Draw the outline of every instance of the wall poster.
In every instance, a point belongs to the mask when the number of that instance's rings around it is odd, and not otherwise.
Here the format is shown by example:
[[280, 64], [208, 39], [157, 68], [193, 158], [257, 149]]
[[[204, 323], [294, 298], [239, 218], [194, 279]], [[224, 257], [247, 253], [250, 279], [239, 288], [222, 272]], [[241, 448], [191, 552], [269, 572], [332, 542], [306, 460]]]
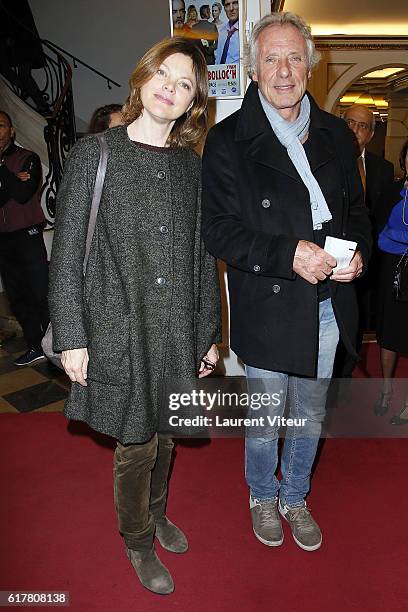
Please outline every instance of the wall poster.
[[[243, 18], [243, 0], [221, 0], [216, 2], [208, 0], [169, 0], [171, 20], [171, 36], [180, 36], [196, 40], [203, 52], [208, 66], [209, 90], [209, 97], [225, 98], [240, 97], [243, 78], [241, 60], [243, 53], [243, 30], [245, 22]], [[240, 12], [242, 21], [240, 23]]]

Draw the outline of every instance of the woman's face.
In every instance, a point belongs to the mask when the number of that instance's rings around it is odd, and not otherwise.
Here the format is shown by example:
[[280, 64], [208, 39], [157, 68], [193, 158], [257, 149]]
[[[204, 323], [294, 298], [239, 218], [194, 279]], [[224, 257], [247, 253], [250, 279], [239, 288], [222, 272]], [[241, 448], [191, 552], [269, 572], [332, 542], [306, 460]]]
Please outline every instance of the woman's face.
[[217, 5], [213, 5], [212, 8], [212, 15], [214, 20], [218, 19], [218, 18], [220, 15], [220, 11]]
[[189, 10], [188, 19], [189, 20], [198, 20], [198, 14], [195, 8], [193, 7]]
[[184, 114], [192, 106], [196, 92], [197, 87], [191, 58], [181, 53], [174, 53], [166, 58], [154, 75], [146, 84], [142, 86], [140, 92], [142, 104], [144, 109], [143, 114], [147, 113], [153, 118], [162, 123], [168, 123], [173, 122]]
[[122, 125], [123, 124], [123, 120], [121, 112], [117, 111], [115, 111], [111, 113], [110, 114], [108, 127], [110, 128]]

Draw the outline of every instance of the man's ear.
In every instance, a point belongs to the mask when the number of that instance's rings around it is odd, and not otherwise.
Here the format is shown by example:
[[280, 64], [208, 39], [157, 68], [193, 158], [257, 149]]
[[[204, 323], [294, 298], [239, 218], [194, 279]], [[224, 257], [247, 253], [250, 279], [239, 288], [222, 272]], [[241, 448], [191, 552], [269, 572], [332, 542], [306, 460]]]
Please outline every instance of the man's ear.
[[258, 73], [254, 72], [251, 77], [252, 80], [256, 82], [258, 82], [258, 79], [257, 74]]

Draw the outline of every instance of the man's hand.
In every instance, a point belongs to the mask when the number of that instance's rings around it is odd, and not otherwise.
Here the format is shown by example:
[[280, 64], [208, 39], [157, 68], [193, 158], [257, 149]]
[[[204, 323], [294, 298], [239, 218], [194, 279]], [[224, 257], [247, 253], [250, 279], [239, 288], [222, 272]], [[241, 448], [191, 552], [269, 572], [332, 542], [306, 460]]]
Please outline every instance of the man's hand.
[[72, 382], [77, 382], [83, 386], [87, 386], [86, 377], [87, 379], [87, 370], [89, 358], [87, 348], [78, 348], [76, 349], [62, 351], [61, 361], [64, 369]]
[[300, 276], [312, 284], [317, 284], [318, 280], [323, 281], [331, 274], [333, 269], [337, 264], [336, 259], [317, 245], [308, 241], [300, 240], [296, 249], [293, 262], [293, 270]]
[[349, 266], [340, 270], [330, 278], [332, 280], [345, 283], [350, 282], [361, 275], [363, 268], [363, 259], [361, 255], [360, 251], [356, 251], [351, 261]]
[[18, 178], [24, 182], [30, 179], [31, 177], [30, 173], [25, 171], [22, 171], [16, 174], [17, 178]]

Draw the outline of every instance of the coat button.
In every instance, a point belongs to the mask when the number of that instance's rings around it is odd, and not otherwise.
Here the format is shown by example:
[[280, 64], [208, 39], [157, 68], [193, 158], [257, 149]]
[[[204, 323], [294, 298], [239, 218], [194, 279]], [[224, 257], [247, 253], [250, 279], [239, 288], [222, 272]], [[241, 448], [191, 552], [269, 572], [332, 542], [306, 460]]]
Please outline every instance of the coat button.
[[156, 280], [157, 284], [161, 286], [165, 284], [166, 282], [165, 278], [161, 277], [158, 277]]
[[157, 173], [157, 177], [160, 179], [164, 179], [166, 175], [167, 174], [163, 171], [160, 171]]
[[253, 268], [253, 269], [255, 272], [259, 272], [261, 269], [262, 268], [258, 265], [254, 265]]
[[160, 226], [160, 231], [163, 235], [164, 234], [168, 233], [168, 227], [164, 225]]
[[281, 287], [279, 285], [275, 284], [274, 286], [273, 284], [272, 290], [275, 294], [279, 293], [281, 289]]
[[271, 204], [269, 199], [263, 199], [261, 203], [263, 205], [261, 206], [265, 208], [265, 209], [270, 207]]

